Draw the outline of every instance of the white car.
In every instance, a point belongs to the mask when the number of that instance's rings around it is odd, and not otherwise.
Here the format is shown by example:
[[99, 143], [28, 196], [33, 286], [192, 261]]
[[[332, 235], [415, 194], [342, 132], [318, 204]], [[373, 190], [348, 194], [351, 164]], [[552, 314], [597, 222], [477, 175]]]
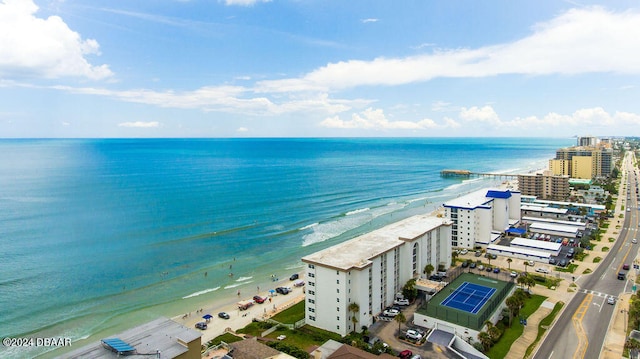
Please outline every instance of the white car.
[[383, 316], [392, 317], [398, 316], [399, 312], [397, 309], [390, 308], [392, 309], [388, 309], [382, 312]]
[[414, 330], [407, 330], [406, 335], [407, 338], [412, 339], [417, 341], [422, 339], [422, 335], [416, 331]]
[[615, 305], [615, 298], [611, 296], [609, 298], [608, 296], [607, 302], [608, 304]]
[[460, 254], [462, 255], [466, 255], [468, 252], [468, 250], [466, 249], [462, 249], [464, 250], [461, 250]]
[[548, 274], [549, 272], [550, 271], [545, 268], [539, 268], [541, 267], [535, 269], [535, 271], [539, 273]]
[[405, 306], [409, 306], [410, 304], [408, 299], [397, 299], [393, 301], [394, 305]]
[[637, 239], [635, 238], [633, 238], [631, 242], [634, 244], [638, 243], [637, 242]]
[[517, 277], [518, 275], [516, 271], [511, 271], [510, 276], [513, 278]]

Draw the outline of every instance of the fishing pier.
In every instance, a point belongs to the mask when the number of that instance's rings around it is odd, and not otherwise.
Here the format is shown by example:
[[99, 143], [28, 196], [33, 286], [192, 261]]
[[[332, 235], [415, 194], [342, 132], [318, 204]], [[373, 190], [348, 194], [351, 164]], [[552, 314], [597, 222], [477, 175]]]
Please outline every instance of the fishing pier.
[[447, 169], [440, 172], [441, 177], [483, 177], [506, 178], [510, 178], [517, 179], [518, 174], [508, 174], [492, 173], [474, 172], [467, 170], [463, 170]]

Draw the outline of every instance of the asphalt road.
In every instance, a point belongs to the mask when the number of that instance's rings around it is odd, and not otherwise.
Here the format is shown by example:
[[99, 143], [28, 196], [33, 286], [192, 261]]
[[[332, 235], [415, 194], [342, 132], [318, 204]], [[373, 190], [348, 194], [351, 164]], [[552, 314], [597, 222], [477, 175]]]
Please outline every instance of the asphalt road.
[[[630, 212], [625, 212], [624, 222], [618, 237], [608, 254], [593, 273], [578, 280], [579, 290], [567, 306], [534, 356], [535, 359], [550, 358], [599, 358], [606, 334], [616, 306], [607, 304], [607, 297], [612, 296], [617, 297], [622, 291], [629, 291], [632, 284], [625, 280], [617, 280], [617, 274], [623, 263], [631, 263], [637, 252], [639, 244], [632, 244], [631, 239], [636, 237], [638, 232], [638, 206], [635, 194], [636, 182], [630, 158], [626, 158], [625, 163], [628, 175], [627, 188], [631, 189], [630, 199], [626, 203], [626, 208], [632, 208]], [[609, 242], [604, 237], [598, 245], [605, 246]], [[621, 189], [619, 196], [626, 196], [626, 190]], [[611, 225], [617, 225], [617, 221], [613, 220]]]

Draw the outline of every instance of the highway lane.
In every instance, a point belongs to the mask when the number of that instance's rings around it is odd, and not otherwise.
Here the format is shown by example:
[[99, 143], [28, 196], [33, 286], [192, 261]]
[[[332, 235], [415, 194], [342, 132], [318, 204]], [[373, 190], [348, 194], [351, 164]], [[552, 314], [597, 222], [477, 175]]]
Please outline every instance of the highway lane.
[[[613, 316], [614, 306], [606, 304], [607, 297], [612, 296], [617, 297], [625, 288], [626, 281], [617, 280], [617, 274], [623, 263], [630, 263], [636, 254], [638, 245], [631, 244], [631, 240], [637, 233], [638, 222], [637, 209], [637, 201], [635, 195], [635, 176], [629, 172], [634, 170], [630, 157], [625, 157], [626, 177], [627, 188], [631, 188], [632, 196], [626, 203], [626, 208], [634, 207], [630, 212], [625, 212], [625, 218], [617, 239], [614, 243], [608, 254], [592, 274], [582, 277], [578, 280], [579, 290], [569, 303], [535, 354], [533, 358], [599, 358], [609, 324]], [[608, 238], [603, 238], [597, 245], [607, 246]], [[626, 196], [626, 189], [621, 188], [619, 195]], [[616, 225], [617, 221], [613, 220], [611, 225]]]

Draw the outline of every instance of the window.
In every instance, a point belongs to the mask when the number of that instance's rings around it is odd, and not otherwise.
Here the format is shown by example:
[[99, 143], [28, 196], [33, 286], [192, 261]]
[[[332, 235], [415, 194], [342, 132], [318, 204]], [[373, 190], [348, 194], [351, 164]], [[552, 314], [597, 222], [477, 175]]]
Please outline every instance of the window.
[[313, 264], [309, 264], [308, 267], [308, 268], [313, 269], [315, 268]]
[[308, 277], [314, 278], [315, 276], [315, 274], [313, 273], [308, 273]]
[[340, 294], [340, 289], [339, 288], [336, 289], [338, 294], [339, 292]]
[[311, 290], [309, 290], [308, 293], [310, 295], [315, 295], [315, 292]]
[[315, 313], [315, 308], [311, 308], [310, 306], [309, 310], [310, 312]]
[[313, 316], [309, 315], [309, 320], [314, 321], [316, 320], [315, 316]]
[[315, 286], [315, 283], [310, 281], [307, 283], [311, 286]]
[[341, 273], [338, 271], [336, 271], [336, 274], [339, 275]]
[[340, 310], [340, 307], [337, 307], [337, 312], [341, 311]]
[[338, 324], [337, 329], [338, 330], [340, 330], [340, 326]]
[[340, 281], [338, 280], [335, 282], [338, 284], [340, 284]]
[[309, 303], [314, 304], [315, 303], [314, 299], [309, 298], [308, 301]]
[[340, 302], [339, 298], [337, 298], [337, 302]]
[[337, 321], [340, 321], [340, 317], [338, 315], [337, 317]]

